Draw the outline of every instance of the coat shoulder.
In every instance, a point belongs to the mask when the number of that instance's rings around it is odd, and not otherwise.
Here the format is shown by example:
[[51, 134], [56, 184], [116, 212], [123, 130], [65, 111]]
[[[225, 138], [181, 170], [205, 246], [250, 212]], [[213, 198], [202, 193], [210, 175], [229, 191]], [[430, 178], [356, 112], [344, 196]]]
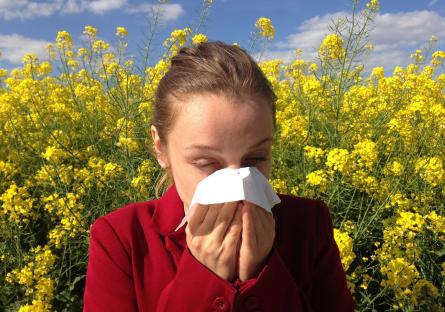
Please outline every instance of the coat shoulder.
[[144, 201], [128, 203], [114, 210], [109, 212], [102, 216], [96, 219], [94, 222], [100, 222], [107, 221], [111, 226], [119, 228], [120, 227], [125, 227], [129, 226], [133, 224], [141, 218], [149, 218], [153, 215], [155, 206], [156, 199]]
[[157, 199], [128, 203], [98, 218], [93, 222], [92, 227], [101, 228], [106, 224], [106, 227], [113, 231], [117, 237], [119, 237], [128, 248], [133, 240], [134, 236], [144, 232], [144, 228], [150, 223], [153, 215]]
[[278, 227], [290, 229], [300, 229], [296, 231], [303, 231], [307, 233], [319, 230], [320, 226], [323, 227], [327, 223], [331, 222], [330, 210], [327, 204], [322, 200], [313, 198], [303, 197], [287, 194], [277, 194], [282, 201], [271, 209]]
[[289, 194], [282, 194], [278, 193], [281, 202], [272, 208], [274, 214], [285, 217], [298, 216], [303, 216], [306, 218], [311, 217], [316, 217], [320, 212], [320, 210], [324, 210], [329, 209], [323, 200], [313, 198], [303, 197], [293, 195]]

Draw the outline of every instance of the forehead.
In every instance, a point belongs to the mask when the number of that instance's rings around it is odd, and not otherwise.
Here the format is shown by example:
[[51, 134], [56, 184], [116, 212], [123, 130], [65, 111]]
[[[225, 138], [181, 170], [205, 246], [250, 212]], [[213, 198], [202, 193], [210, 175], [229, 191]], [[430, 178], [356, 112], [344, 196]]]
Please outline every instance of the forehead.
[[187, 141], [212, 140], [228, 140], [235, 139], [240, 136], [254, 138], [267, 135], [273, 133], [273, 119], [272, 112], [265, 102], [252, 99], [238, 99], [231, 100], [224, 95], [206, 94], [204, 95], [196, 95], [187, 99], [181, 103], [177, 103], [179, 106], [177, 116], [171, 133], [176, 139], [180, 137]]

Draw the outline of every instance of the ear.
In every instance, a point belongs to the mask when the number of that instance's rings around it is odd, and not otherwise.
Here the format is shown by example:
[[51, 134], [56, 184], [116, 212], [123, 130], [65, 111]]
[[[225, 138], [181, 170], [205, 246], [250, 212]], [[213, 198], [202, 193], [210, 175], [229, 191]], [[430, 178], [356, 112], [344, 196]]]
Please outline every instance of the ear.
[[166, 154], [166, 149], [164, 145], [163, 145], [161, 141], [157, 130], [155, 126], [153, 124], [151, 127], [151, 135], [152, 137], [157, 160], [161, 167], [165, 169], [168, 167], [168, 158]]

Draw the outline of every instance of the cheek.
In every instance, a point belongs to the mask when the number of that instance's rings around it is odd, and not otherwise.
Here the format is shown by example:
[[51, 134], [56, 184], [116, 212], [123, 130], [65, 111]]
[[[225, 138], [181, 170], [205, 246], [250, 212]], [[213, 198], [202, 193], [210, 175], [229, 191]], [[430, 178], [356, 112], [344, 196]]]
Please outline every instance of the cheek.
[[271, 164], [272, 163], [268, 162], [256, 167], [258, 168], [258, 170], [268, 179], [270, 178], [271, 170]]
[[187, 165], [186, 163], [181, 166], [177, 166], [173, 171], [174, 178], [177, 189], [180, 196], [184, 204], [187, 210], [194, 194], [196, 187], [201, 180], [207, 176], [207, 175], [198, 174], [200, 173], [192, 167]]

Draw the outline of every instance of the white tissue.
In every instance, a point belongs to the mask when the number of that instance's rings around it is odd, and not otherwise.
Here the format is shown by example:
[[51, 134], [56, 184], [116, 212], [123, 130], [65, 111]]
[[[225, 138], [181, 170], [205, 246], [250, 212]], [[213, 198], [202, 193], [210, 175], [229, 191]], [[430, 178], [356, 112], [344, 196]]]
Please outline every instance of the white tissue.
[[226, 168], [216, 171], [198, 183], [188, 210], [181, 222], [175, 230], [176, 231], [190, 219], [196, 209], [197, 203], [204, 204], [211, 204], [242, 200], [246, 200], [259, 206], [271, 213], [271, 208], [282, 201], [279, 198], [265, 176], [255, 167], [245, 167], [236, 169]]

